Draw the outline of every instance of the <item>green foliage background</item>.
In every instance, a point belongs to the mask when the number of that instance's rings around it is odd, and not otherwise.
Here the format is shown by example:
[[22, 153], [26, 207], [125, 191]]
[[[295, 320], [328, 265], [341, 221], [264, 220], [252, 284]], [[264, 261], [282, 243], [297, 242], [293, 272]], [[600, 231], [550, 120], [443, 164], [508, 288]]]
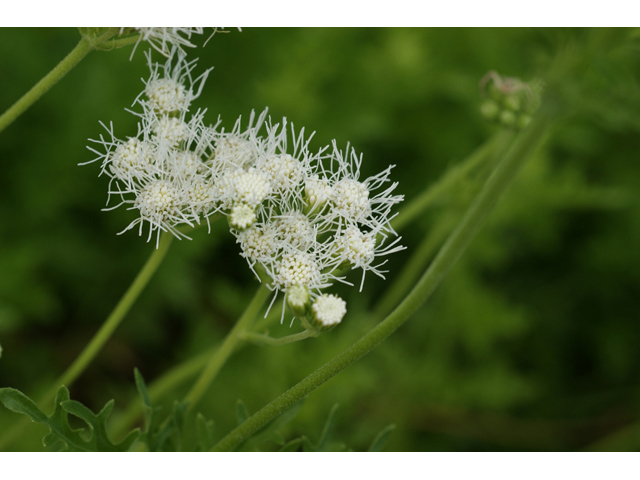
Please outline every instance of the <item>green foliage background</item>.
[[[271, 115], [317, 133], [312, 145], [349, 142], [364, 154], [363, 173], [367, 177], [394, 163], [393, 177], [408, 202], [476, 148], [496, 130], [480, 116], [478, 81], [489, 70], [524, 79], [542, 78], [563, 102], [565, 114], [543, 147], [537, 151], [469, 249], [434, 295], [399, 331], [362, 360], [311, 394], [285, 433], [317, 438], [333, 405], [338, 403], [332, 440], [335, 448], [366, 449], [377, 432], [392, 423], [397, 425], [385, 449], [403, 451], [640, 449], [640, 371], [638, 298], [640, 290], [640, 210], [638, 202], [640, 135], [640, 38], [634, 29], [248, 29], [217, 34], [206, 45], [188, 51], [200, 59], [196, 72], [215, 66], [196, 107], [206, 107], [211, 124], [220, 115], [228, 129], [240, 114], [269, 107]], [[0, 387], [14, 387], [37, 399], [66, 368], [99, 327], [153, 248], [133, 232], [117, 236], [135, 214], [122, 209], [104, 213], [107, 182], [96, 165], [76, 166], [93, 158], [86, 141], [104, 132], [98, 122], [113, 122], [119, 138], [134, 134], [136, 117], [126, 112], [141, 89], [148, 72], [141, 44], [130, 62], [131, 48], [91, 54], [0, 136], [0, 342], [4, 350], [0, 363]], [[199, 230], [192, 241], [174, 242], [165, 262], [102, 353], [71, 389], [71, 397], [98, 411], [109, 399], [115, 399], [114, 419], [129, 402], [138, 402], [133, 375], [136, 366], [149, 383], [173, 366], [219, 343], [258, 287], [223, 222], [216, 223], [211, 236]], [[369, 313], [445, 209], [461, 213], [470, 200], [472, 187], [462, 186], [401, 232], [407, 250], [390, 258], [387, 282], [370, 275], [363, 290], [335, 288], [347, 300], [349, 311], [342, 325], [321, 337], [277, 348], [246, 346], [229, 360], [199, 409], [214, 421], [217, 439], [236, 425], [236, 401], [241, 398], [252, 413], [354, 342], [380, 320]], [[5, 29], [0, 29], [0, 110], [4, 111], [72, 49], [80, 38], [76, 29]], [[40, 450], [45, 427], [30, 424], [12, 450]], [[0, 433], [19, 417], [0, 407]], [[188, 382], [163, 401], [165, 410], [190, 387]], [[287, 333], [287, 322], [272, 333]]]

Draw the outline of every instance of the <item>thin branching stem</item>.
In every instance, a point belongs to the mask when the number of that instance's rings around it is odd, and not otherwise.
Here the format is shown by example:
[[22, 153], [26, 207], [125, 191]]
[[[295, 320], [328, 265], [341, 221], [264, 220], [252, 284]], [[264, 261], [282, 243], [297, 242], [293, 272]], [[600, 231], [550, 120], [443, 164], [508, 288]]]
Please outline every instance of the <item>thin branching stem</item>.
[[268, 298], [270, 291], [263, 281], [253, 298], [238, 321], [226, 337], [221, 346], [211, 355], [207, 364], [194, 385], [184, 398], [189, 404], [190, 411], [196, 406], [208, 389], [220, 370], [232, 353], [236, 345], [240, 340], [240, 334], [249, 329]]

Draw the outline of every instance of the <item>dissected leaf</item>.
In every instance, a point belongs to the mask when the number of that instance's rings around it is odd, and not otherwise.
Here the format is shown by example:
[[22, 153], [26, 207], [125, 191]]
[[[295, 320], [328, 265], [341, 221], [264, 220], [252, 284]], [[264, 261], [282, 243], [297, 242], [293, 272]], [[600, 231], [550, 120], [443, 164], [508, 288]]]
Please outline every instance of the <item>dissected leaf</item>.
[[325, 451], [331, 432], [333, 424], [335, 413], [339, 405], [335, 404], [332, 408], [330, 412], [316, 447], [317, 451]]
[[114, 404], [114, 400], [110, 400], [97, 415], [88, 408], [79, 402], [74, 400], [66, 400], [59, 403], [65, 411], [83, 420], [89, 427], [92, 433], [90, 438], [87, 443], [90, 447], [91, 451], [108, 452], [127, 451], [139, 435], [139, 429], [132, 430], [121, 443], [117, 444], [112, 443], [108, 436], [106, 422], [113, 409]]
[[206, 420], [204, 416], [199, 412], [196, 417], [196, 432], [198, 443], [199, 449], [202, 451], [209, 451], [213, 447], [214, 443], [213, 439], [214, 437], [214, 424], [213, 420]]
[[[106, 421], [113, 408], [113, 400], [107, 403], [97, 416], [89, 409], [77, 401], [70, 400], [69, 391], [65, 386], [61, 386], [56, 394], [53, 413], [49, 416], [43, 413], [31, 399], [17, 390], [9, 388], [0, 388], [0, 400], [9, 410], [27, 415], [35, 422], [45, 424], [51, 432], [43, 437], [43, 443], [46, 447], [56, 450], [81, 451], [127, 451], [138, 436], [140, 430], [134, 429], [120, 444], [114, 444], [109, 440], [106, 429]], [[90, 439], [85, 441], [80, 435], [81, 429], [73, 430], [68, 423], [68, 417], [69, 413], [83, 420], [89, 427], [92, 432]]]

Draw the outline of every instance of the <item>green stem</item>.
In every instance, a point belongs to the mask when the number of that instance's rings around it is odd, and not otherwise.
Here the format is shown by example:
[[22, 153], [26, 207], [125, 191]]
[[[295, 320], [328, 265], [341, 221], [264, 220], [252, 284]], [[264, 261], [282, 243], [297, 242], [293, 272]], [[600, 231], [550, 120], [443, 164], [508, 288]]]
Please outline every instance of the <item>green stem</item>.
[[451, 188], [477, 166], [481, 164], [486, 160], [493, 157], [502, 155], [513, 138], [514, 134], [512, 130], [503, 129], [487, 141], [465, 160], [451, 169], [436, 183], [431, 186], [402, 209], [401, 211], [391, 222], [392, 227], [396, 230], [401, 229], [417, 217], [442, 194]]
[[270, 292], [263, 281], [253, 298], [236, 324], [224, 340], [222, 345], [210, 358], [205, 368], [196, 382], [186, 396], [184, 400], [190, 403], [188, 409], [192, 410], [199, 402], [236, 346], [240, 339], [240, 334], [248, 330], [257, 315], [263, 306]]
[[299, 341], [312, 337], [316, 337], [320, 334], [316, 331], [310, 330], [303, 330], [305, 331], [279, 338], [270, 337], [268, 334], [260, 334], [252, 332], [245, 332], [240, 335], [240, 339], [249, 341], [259, 345], [280, 346]]
[[103, 43], [99, 46], [99, 50], [111, 50], [124, 47], [137, 43], [140, 39], [142, 35], [134, 35], [134, 36], [118, 39], [110, 40]]
[[33, 87], [0, 116], [0, 133], [9, 125], [25, 111], [74, 67], [94, 48], [85, 38], [82, 38], [75, 48], [55, 67]]
[[418, 283], [398, 307], [383, 321], [354, 344], [267, 405], [233, 430], [213, 447], [212, 451], [231, 451], [260, 428], [373, 349], [404, 323], [411, 314], [426, 301], [469, 244], [500, 196], [511, 182], [526, 159], [543, 137], [552, 118], [541, 110], [538, 116], [522, 134], [496, 168], [483, 187], [459, 224], [450, 236]]

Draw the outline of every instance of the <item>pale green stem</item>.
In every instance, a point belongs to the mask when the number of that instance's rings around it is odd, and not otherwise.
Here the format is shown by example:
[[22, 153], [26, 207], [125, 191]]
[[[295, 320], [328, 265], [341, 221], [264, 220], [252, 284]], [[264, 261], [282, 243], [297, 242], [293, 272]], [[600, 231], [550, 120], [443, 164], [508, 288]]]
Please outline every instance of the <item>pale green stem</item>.
[[266, 334], [260, 334], [252, 332], [245, 332], [240, 335], [240, 339], [249, 341], [259, 345], [280, 346], [299, 341], [312, 337], [318, 337], [319, 332], [312, 330], [305, 330], [301, 332], [283, 337], [277, 338], [271, 337]]
[[550, 116], [541, 109], [540, 113], [514, 144], [486, 182], [465, 215], [414, 288], [403, 301], [389, 316], [353, 345], [274, 400], [233, 430], [213, 447], [212, 451], [231, 451], [260, 428], [373, 349], [404, 323], [410, 315], [427, 300], [447, 273], [467, 247], [500, 196], [510, 184], [523, 163], [542, 139], [550, 121]]
[[486, 142], [464, 161], [451, 169], [436, 183], [431, 186], [402, 209], [400, 213], [391, 221], [391, 225], [395, 230], [399, 230], [416, 218], [441, 195], [450, 189], [476, 167], [496, 155], [502, 155], [513, 138], [514, 134], [512, 130], [503, 129]]
[[25, 111], [74, 67], [94, 48], [85, 38], [82, 38], [75, 48], [55, 67], [33, 87], [8, 109], [0, 116], [0, 133], [9, 125]]
[[218, 373], [233, 351], [236, 345], [240, 340], [240, 334], [249, 329], [268, 297], [270, 292], [264, 281], [263, 281], [253, 298], [236, 324], [226, 337], [221, 347], [212, 355], [197, 381], [187, 394], [184, 400], [189, 403], [189, 410], [193, 410], [206, 392]]

